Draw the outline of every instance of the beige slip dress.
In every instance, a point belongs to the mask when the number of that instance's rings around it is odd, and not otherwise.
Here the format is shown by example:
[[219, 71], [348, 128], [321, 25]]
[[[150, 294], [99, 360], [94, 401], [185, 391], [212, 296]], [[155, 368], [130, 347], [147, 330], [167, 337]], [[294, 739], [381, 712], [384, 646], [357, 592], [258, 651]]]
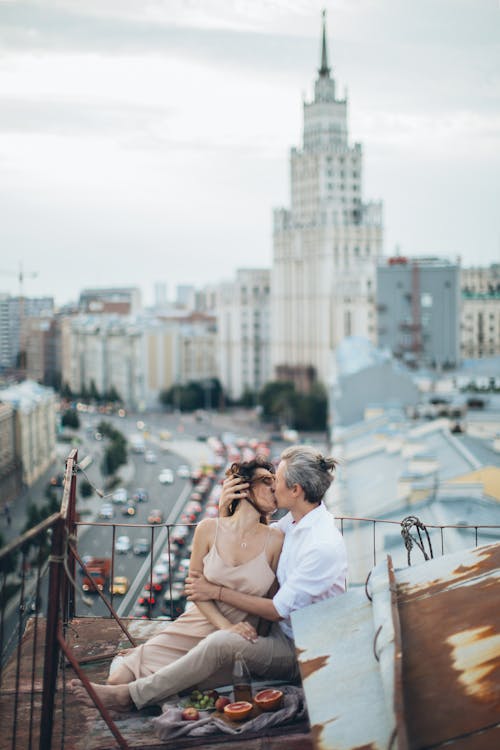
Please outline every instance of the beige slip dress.
[[[204, 638], [217, 630], [201, 612], [194, 603], [189, 603], [186, 611], [160, 633], [141, 645], [131, 650], [124, 658], [123, 664], [133, 672], [135, 679], [147, 676], [172, 663], [188, 652]], [[203, 572], [208, 581], [245, 593], [257, 596], [264, 596], [270, 588], [275, 578], [275, 574], [267, 561], [267, 546], [271, 530], [269, 529], [263, 549], [257, 556], [240, 565], [228, 565], [220, 556], [217, 549], [218, 519], [216, 533], [213, 545], [203, 560]], [[223, 602], [216, 603], [224, 616], [233, 624], [246, 620], [256, 627], [258, 618]]]

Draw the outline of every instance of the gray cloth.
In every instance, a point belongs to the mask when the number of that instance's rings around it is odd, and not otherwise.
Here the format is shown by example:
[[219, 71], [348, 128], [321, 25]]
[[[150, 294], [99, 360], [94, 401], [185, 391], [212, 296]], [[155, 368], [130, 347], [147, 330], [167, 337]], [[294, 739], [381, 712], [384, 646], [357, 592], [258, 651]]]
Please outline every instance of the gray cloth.
[[306, 718], [307, 714], [302, 688], [287, 685], [280, 688], [284, 692], [283, 707], [274, 712], [264, 712], [252, 719], [237, 724], [234, 722], [230, 724], [212, 713], [200, 712], [200, 719], [196, 721], [184, 721], [181, 717], [182, 710], [177, 705], [170, 703], [164, 703], [162, 715], [153, 719], [156, 734], [163, 740], [167, 740], [183, 736], [199, 737], [220, 733], [236, 735], [248, 733], [264, 732], [268, 728], [282, 725]]

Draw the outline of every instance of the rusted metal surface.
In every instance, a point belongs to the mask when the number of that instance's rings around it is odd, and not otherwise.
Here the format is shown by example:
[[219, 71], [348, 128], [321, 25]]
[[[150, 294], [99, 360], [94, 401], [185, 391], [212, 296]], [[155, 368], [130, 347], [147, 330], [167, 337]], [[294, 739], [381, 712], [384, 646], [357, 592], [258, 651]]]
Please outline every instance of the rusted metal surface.
[[317, 603], [292, 614], [293, 628], [314, 743], [316, 750], [352, 750], [365, 747], [374, 750], [387, 750], [394, 724], [393, 719], [388, 713], [379, 665], [373, 654], [374, 625], [372, 607], [362, 587], [337, 597]]
[[397, 572], [398, 602], [403, 638], [403, 678], [407, 725], [411, 748], [438, 747], [444, 742], [454, 741], [453, 747], [478, 748], [480, 743], [489, 748], [499, 747], [498, 739], [500, 716], [500, 617], [499, 613], [500, 543], [443, 557], [425, 564]]
[[[132, 711], [113, 720], [130, 748], [174, 750], [182, 750], [195, 747], [199, 750], [281, 750], [314, 750], [307, 724], [303, 723], [268, 730], [265, 737], [251, 736], [247, 737], [179, 738], [165, 742], [156, 737], [151, 719], [160, 709], [148, 709], [140, 712]], [[69, 681], [76, 675], [68, 662], [63, 673], [59, 671], [56, 694], [52, 746], [54, 750], [114, 750], [118, 747], [118, 743], [96, 709], [80, 704], [68, 689]], [[33, 687], [30, 680], [31, 666], [27, 654], [21, 666], [21, 679], [19, 689], [19, 712], [18, 729], [14, 745], [12, 741], [12, 727], [4, 720], [10, 714], [15, 690], [15, 663], [10, 663], [5, 672], [5, 680], [0, 693], [1, 749], [27, 750], [38, 747], [41, 718], [41, 697], [43, 666], [43, 648], [39, 647], [36, 657], [36, 677]], [[108, 675], [111, 659], [124, 644], [129, 644], [122, 631], [114, 620], [99, 618], [81, 618], [73, 621], [68, 631], [68, 641], [80, 664], [85, 664], [84, 670], [89, 680], [102, 683]], [[141, 643], [166, 625], [163, 621], [134, 620], [127, 623], [137, 642]], [[25, 653], [30, 653], [34, 631], [34, 617], [29, 623], [23, 638], [27, 648]], [[34, 694], [35, 730], [30, 742], [29, 735], [30, 702]], [[44, 631], [45, 621], [41, 618], [40, 628]]]

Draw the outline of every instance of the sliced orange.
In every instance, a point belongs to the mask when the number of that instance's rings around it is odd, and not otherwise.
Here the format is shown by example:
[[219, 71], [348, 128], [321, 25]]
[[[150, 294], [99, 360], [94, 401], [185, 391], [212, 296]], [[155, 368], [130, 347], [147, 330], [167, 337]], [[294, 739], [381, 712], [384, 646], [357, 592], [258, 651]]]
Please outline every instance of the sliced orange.
[[254, 696], [254, 700], [257, 706], [263, 711], [272, 711], [277, 709], [281, 706], [283, 699], [283, 692], [276, 689], [266, 689], [261, 691]]
[[252, 702], [244, 701], [239, 701], [228, 704], [224, 708], [224, 712], [226, 716], [232, 720], [241, 721], [248, 717], [251, 712], [253, 708]]

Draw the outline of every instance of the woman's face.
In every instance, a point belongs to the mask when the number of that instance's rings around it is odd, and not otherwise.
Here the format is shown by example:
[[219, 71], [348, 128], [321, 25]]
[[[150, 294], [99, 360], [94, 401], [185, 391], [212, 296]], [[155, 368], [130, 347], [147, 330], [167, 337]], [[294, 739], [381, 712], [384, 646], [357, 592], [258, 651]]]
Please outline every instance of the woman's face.
[[257, 468], [251, 481], [250, 489], [252, 498], [259, 511], [265, 514], [273, 513], [277, 507], [274, 492], [275, 477], [270, 471], [264, 468]]

